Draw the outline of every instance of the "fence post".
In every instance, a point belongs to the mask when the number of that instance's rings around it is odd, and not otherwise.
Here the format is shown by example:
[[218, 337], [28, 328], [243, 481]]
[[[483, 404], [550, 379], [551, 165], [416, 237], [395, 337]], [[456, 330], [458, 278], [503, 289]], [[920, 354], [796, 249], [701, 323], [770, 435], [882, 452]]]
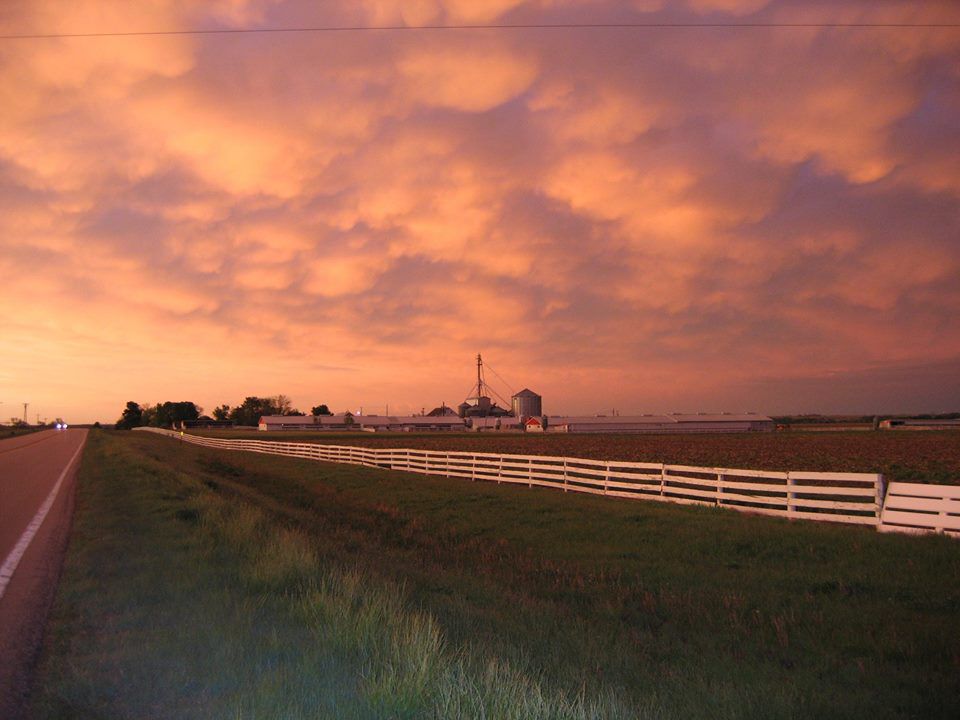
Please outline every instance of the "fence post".
[[533, 459], [532, 457], [528, 459], [528, 488], [532, 488]]
[[666, 473], [666, 465], [661, 462], [661, 475], [660, 488], [659, 493], [661, 497], [665, 495]]
[[[936, 518], [934, 522], [935, 527], [933, 529], [936, 534], [944, 534], [945, 532], [946, 521], [948, 516], [947, 508], [947, 504], [943, 503], [940, 507], [936, 515], [931, 518], [935, 517]], [[938, 499], [942, 501], [944, 500], [944, 496], [942, 493]]]
[[787, 509], [788, 517], [795, 517], [795, 494], [794, 490], [795, 486], [795, 481], [791, 472], [787, 472]]
[[883, 474], [878, 474], [876, 480], [875, 513], [878, 525], [879, 525], [883, 507], [885, 501], [886, 487], [885, 478]]
[[567, 459], [565, 456], [563, 459], [563, 488], [564, 492], [568, 492], [568, 476]]
[[473, 454], [471, 458], [471, 481], [474, 482], [476, 481], [476, 469], [477, 459], [476, 454]]
[[722, 504], [722, 495], [723, 489], [724, 473], [717, 473], [717, 486], [715, 503], [718, 507]]
[[608, 488], [610, 476], [610, 461], [607, 461], [606, 463], [604, 479], [604, 490], [603, 492], [605, 496], [608, 492]]
[[497, 483], [499, 484], [501, 483], [503, 467], [503, 455], [499, 455], [499, 462], [497, 478]]

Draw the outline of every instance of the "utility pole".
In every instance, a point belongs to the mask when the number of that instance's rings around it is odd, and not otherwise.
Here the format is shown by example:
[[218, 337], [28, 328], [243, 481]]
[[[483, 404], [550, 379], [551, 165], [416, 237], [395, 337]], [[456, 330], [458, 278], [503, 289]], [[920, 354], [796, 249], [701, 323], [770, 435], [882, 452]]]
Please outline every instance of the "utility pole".
[[23, 420], [26, 425], [27, 423], [27, 411], [29, 403], [24, 401], [23, 405], [24, 409]]

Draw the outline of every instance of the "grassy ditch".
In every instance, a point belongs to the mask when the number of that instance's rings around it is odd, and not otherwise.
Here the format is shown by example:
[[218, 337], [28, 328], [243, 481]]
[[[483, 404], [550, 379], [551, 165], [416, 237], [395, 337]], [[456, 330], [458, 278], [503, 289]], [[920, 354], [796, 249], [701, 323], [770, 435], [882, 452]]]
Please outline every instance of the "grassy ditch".
[[960, 544], [943, 538], [878, 535], [869, 530], [746, 516], [730, 512], [600, 498], [199, 448], [145, 433], [92, 433], [83, 466], [76, 526], [42, 671], [36, 717], [594, 717], [764, 717], [956, 717], [960, 712], [960, 657], [954, 637], [960, 614]]
[[449, 647], [435, 619], [411, 606], [402, 585], [372, 581], [363, 570], [320, 561], [315, 538], [238, 497], [217, 492], [218, 468], [186, 473], [140, 453], [129, 435], [93, 433], [83, 461], [74, 533], [41, 664], [33, 712], [37, 718], [280, 718], [556, 718], [635, 717], [634, 712], [611, 696], [592, 698], [547, 687], [539, 676], [498, 659]]

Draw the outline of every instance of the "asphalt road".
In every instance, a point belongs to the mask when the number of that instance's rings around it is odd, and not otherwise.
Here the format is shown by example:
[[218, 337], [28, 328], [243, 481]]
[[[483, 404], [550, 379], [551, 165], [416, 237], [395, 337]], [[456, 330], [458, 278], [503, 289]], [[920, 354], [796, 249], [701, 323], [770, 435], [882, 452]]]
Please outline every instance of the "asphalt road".
[[0, 718], [11, 720], [25, 717], [31, 675], [37, 659], [45, 624], [53, 599], [67, 542], [73, 508], [74, 480], [87, 430], [52, 430], [0, 441]]

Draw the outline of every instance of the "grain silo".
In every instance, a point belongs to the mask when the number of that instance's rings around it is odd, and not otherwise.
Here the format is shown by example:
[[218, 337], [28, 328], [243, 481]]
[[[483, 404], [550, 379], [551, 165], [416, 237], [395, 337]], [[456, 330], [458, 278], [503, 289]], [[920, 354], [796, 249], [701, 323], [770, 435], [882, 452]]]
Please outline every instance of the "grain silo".
[[523, 419], [529, 417], [542, 415], [542, 400], [541, 396], [528, 389], [524, 389], [512, 396], [511, 401], [512, 412], [515, 417]]

